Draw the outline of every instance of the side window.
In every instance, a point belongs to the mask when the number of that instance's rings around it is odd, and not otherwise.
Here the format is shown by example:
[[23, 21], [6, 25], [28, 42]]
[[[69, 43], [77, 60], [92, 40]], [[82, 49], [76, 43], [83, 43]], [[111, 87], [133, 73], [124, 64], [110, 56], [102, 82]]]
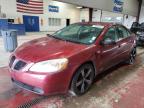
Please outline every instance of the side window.
[[111, 27], [113, 28], [110, 28], [107, 32], [104, 37], [104, 40], [110, 39], [114, 41], [117, 41], [118, 39], [117, 35], [116, 34], [115, 27]]
[[130, 31], [127, 30], [128, 37], [132, 35], [131, 34]]
[[128, 31], [123, 27], [118, 27], [117, 30], [119, 40], [120, 40], [129, 36], [128, 33]]

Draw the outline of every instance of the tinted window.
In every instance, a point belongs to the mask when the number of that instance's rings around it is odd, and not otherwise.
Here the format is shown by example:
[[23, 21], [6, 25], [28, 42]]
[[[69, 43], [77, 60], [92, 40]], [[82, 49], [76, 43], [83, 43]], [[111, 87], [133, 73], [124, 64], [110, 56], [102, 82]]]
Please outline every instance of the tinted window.
[[118, 27], [117, 30], [119, 40], [120, 40], [129, 36], [128, 31], [123, 27]]
[[144, 27], [144, 23], [141, 23], [141, 27]]
[[107, 32], [104, 37], [104, 40], [111, 39], [114, 41], [117, 41], [118, 39], [117, 35], [116, 34], [115, 27], [111, 27], [113, 28], [110, 28]]
[[142, 29], [140, 30], [144, 32], [144, 23], [141, 23], [140, 29]]
[[129, 36], [131, 35], [131, 32], [127, 30], [128, 37]]

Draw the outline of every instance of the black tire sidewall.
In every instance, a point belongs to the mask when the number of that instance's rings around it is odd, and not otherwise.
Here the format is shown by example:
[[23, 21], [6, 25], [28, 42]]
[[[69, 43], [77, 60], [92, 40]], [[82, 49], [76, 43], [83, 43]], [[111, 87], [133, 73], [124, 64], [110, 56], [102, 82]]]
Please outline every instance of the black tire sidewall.
[[93, 82], [95, 74], [95, 70], [93, 66], [94, 65], [89, 64], [85, 64], [79, 67], [81, 68], [78, 69], [73, 77], [71, 85], [71, 89], [75, 94], [75, 95], [79, 96], [85, 94], [89, 89], [92, 84], [91, 82], [91, 84], [88, 88], [84, 93], [82, 93], [78, 91], [76, 86], [77, 80], [80, 74], [82, 69], [85, 67], [90, 67], [92, 70], [91, 74], [92, 82]]
[[[135, 48], [133, 48], [130, 54], [129, 61], [128, 59], [128, 64], [132, 65], [133, 64], [134, 64], [137, 52], [136, 46]], [[131, 57], [131, 55], [133, 52], [134, 50], [135, 52], [135, 57], [132, 64], [130, 61]]]

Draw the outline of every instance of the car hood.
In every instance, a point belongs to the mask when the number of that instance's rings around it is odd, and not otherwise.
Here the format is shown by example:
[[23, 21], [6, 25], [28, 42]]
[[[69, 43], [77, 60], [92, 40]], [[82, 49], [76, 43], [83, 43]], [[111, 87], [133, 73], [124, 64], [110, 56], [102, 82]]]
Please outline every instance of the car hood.
[[51, 59], [64, 58], [64, 57], [67, 58], [81, 51], [82, 50], [83, 50], [87, 47], [88, 47], [87, 45], [79, 44], [65, 41], [56, 39], [52, 37], [44, 37], [42, 38], [36, 39], [28, 42], [26, 43], [25, 43], [19, 47], [18, 47], [14, 53], [16, 56], [17, 57], [23, 60], [33, 62], [37, 62]]

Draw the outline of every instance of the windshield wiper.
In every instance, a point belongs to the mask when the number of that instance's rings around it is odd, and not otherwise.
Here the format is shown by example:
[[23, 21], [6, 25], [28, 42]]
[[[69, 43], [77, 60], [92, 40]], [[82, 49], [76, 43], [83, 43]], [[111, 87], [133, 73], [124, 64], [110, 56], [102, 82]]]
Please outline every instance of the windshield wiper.
[[58, 39], [60, 38], [58, 38], [53, 35], [47, 34], [48, 37], [50, 37]]
[[62, 38], [56, 37], [57, 36], [47, 34], [48, 37], [53, 37], [53, 38], [65, 41], [68, 41]]
[[60, 38], [53, 35], [47, 34], [48, 37], [50, 37], [64, 41], [75, 43], [82, 44], [86, 44], [81, 42], [71, 40]]
[[49, 34], [45, 34], [49, 37], [53, 37], [53, 35]]

